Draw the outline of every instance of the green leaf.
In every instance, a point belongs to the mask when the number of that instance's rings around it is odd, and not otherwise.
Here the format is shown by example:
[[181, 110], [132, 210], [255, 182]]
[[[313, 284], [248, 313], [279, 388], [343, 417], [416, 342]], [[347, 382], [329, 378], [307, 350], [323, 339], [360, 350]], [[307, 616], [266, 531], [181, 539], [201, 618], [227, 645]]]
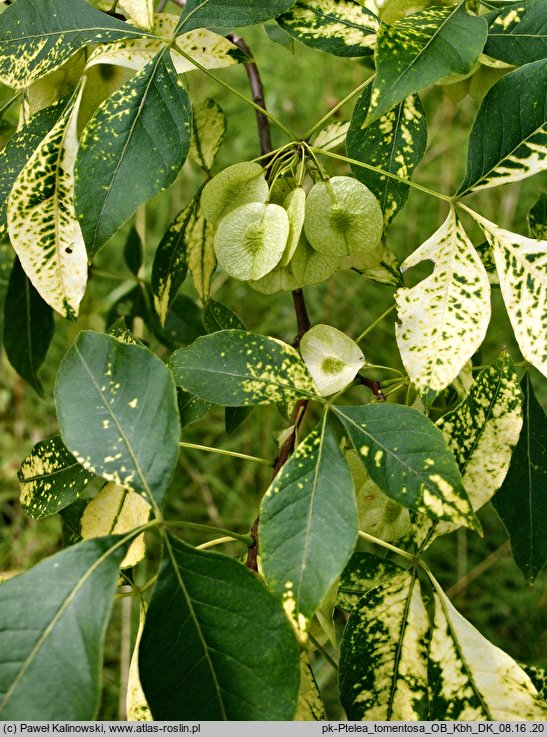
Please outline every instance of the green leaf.
[[179, 414], [181, 427], [184, 427], [205, 417], [215, 405], [194, 395], [177, 387], [177, 397]]
[[78, 543], [82, 541], [81, 530], [81, 518], [90, 499], [83, 497], [79, 497], [70, 505], [60, 510], [59, 515], [61, 519], [61, 529], [63, 545], [65, 548]]
[[351, 612], [365, 594], [397, 575], [402, 573], [403, 569], [391, 560], [372, 554], [363, 552], [356, 552], [351, 556], [350, 560], [341, 575], [336, 606], [346, 611]]
[[104, 633], [107, 626], [118, 576], [118, 565], [124, 554], [124, 547], [117, 538], [108, 537], [75, 545], [49, 558], [32, 569], [5, 582], [0, 587], [0, 608], [2, 612], [2, 626], [0, 630], [0, 719], [5, 720], [90, 720], [95, 718], [99, 703]]
[[403, 271], [425, 260], [434, 261], [433, 273], [414, 287], [398, 289], [396, 299], [400, 323], [396, 327], [396, 337], [402, 360], [411, 380], [427, 402], [454, 380], [467, 362], [483, 342], [490, 319], [490, 287], [487, 273], [480, 258], [452, 208], [446, 220], [433, 235], [400, 265]]
[[65, 109], [66, 105], [66, 98], [38, 112], [11, 137], [5, 148], [0, 154], [0, 240], [6, 239], [8, 235], [7, 226], [7, 199], [19, 174], [29, 159], [41, 142], [57, 121]]
[[241, 425], [245, 421], [252, 411], [253, 407], [225, 407], [225, 431], [227, 435], [232, 435]]
[[470, 213], [482, 228], [493, 252], [504, 302], [520, 349], [524, 357], [547, 377], [547, 352], [545, 348], [545, 336], [547, 332], [547, 241], [534, 240], [505, 230], [475, 213]]
[[547, 239], [547, 194], [542, 193], [534, 205], [529, 211], [527, 219], [531, 237], [538, 240], [543, 240]]
[[483, 50], [487, 32], [487, 25], [485, 19], [467, 15], [464, 2], [455, 6], [443, 7], [430, 7], [398, 20], [389, 25], [382, 23], [378, 35], [375, 55], [377, 71], [366, 125], [380, 118], [396, 104], [410, 95], [452, 74], [468, 74]]
[[526, 372], [521, 384], [524, 397], [523, 411], [524, 423], [520, 437], [512, 456], [509, 470], [502, 486], [493, 499], [493, 505], [510, 535], [513, 557], [526, 578], [531, 584], [547, 560], [547, 505], [544, 492], [547, 487], [547, 419], [542, 408], [534, 394], [529, 372]]
[[44, 301], [63, 316], [72, 319], [78, 315], [80, 302], [85, 292], [87, 277], [87, 255], [80, 226], [76, 217], [74, 205], [74, 179], [73, 168], [78, 148], [77, 129], [77, 117], [83, 86], [69, 104], [55, 125], [38, 146], [18, 176], [8, 199], [7, 214], [9, 237], [23, 268]]
[[328, 416], [326, 412], [321, 422], [298, 447], [271, 484], [262, 501], [260, 513], [260, 547], [262, 566], [266, 580], [274, 592], [282, 599], [287, 615], [293, 619], [297, 628], [305, 632], [306, 623], [347, 563], [354, 548], [357, 536], [357, 512], [352, 478], [334, 435], [327, 423]]
[[[346, 141], [348, 157], [393, 173], [406, 179], [410, 179], [415, 168], [421, 160], [425, 151], [427, 139], [425, 112], [417, 95], [409, 96], [369, 126], [363, 130], [363, 124], [367, 116], [370, 104], [371, 90], [370, 85], [361, 93], [354, 110]], [[408, 186], [398, 181], [356, 165], [352, 163], [351, 167], [355, 177], [370, 189], [378, 201], [384, 214], [384, 231], [386, 231], [398, 211], [404, 206], [409, 194]]]
[[228, 307], [221, 303], [210, 299], [205, 306], [204, 315], [204, 324], [208, 333], [213, 333], [220, 330], [233, 329], [246, 330], [245, 326], [238, 316]]
[[[490, 500], [503, 483], [510, 465], [513, 449], [518, 441], [522, 426], [522, 395], [513, 363], [508, 354], [503, 353], [491, 366], [480, 373], [461, 404], [438, 421], [437, 426], [444, 435], [461, 471], [465, 488], [475, 512]], [[418, 542], [427, 538], [428, 544], [437, 536], [453, 531], [459, 526], [448, 522], [435, 523], [423, 517], [419, 535], [414, 535]]]
[[67, 447], [84, 467], [105, 479], [141, 492], [153, 506], [161, 506], [178, 455], [179, 425], [174, 384], [170, 374], [160, 359], [139, 345], [121, 343], [113, 337], [83, 330], [61, 363], [57, 377], [55, 395], [62, 438]]
[[480, 721], [489, 720], [508, 721], [528, 721], [545, 719], [547, 712], [545, 706], [528, 676], [508, 655], [484, 638], [452, 605], [448, 598], [438, 589], [434, 595], [435, 607], [435, 616], [430, 648], [430, 708], [429, 719]]
[[284, 12], [293, 4], [294, 0], [262, 0], [258, 3], [254, 0], [232, 0], [228, 3], [223, 0], [188, 0], [179, 21], [178, 30], [186, 32], [195, 28], [208, 27], [231, 28], [256, 24], [269, 20]]
[[168, 53], [165, 49], [117, 91], [104, 101], [84, 130], [76, 163], [76, 204], [89, 256], [93, 256], [119, 228], [138, 206], [170, 185], [178, 174], [186, 158], [191, 135], [191, 108], [188, 95], [177, 75]]
[[279, 340], [240, 330], [223, 330], [197, 339], [193, 345], [178, 350], [172, 355], [169, 363], [178, 386], [209, 401], [226, 406], [242, 406], [285, 401], [302, 397], [317, 398], [318, 394], [313, 381], [299, 355], [295, 349]]
[[142, 686], [155, 720], [291, 720], [295, 712], [299, 685], [299, 650], [290, 625], [282, 609], [259, 579], [237, 561], [216, 553], [199, 551], [168, 535], [157, 581], [150, 603], [140, 647], [139, 667]]
[[226, 118], [220, 106], [210, 98], [206, 98], [204, 101], [194, 106], [193, 115], [193, 134], [189, 151], [190, 158], [202, 168], [206, 173], [210, 172], [226, 131]]
[[59, 67], [84, 45], [138, 37], [146, 35], [143, 31], [96, 10], [83, 0], [72, 0], [68, 3], [64, 0], [24, 0], [10, 5], [0, 17], [0, 36], [2, 40], [2, 50], [0, 54], [0, 80], [9, 87], [22, 88]]
[[154, 304], [162, 325], [164, 325], [170, 308], [187, 275], [186, 229], [193, 210], [193, 204], [183, 210], [174, 218], [160, 242], [155, 253], [152, 269], [151, 285], [154, 296]]
[[429, 419], [413, 408], [386, 403], [356, 407], [334, 406], [333, 410], [345, 427], [352, 443], [362, 459], [373, 481], [390, 497], [405, 507], [436, 518], [457, 522], [480, 532], [480, 525], [473, 512], [464, 488], [457, 464], [442, 434]]
[[547, 38], [545, 18], [545, 6], [543, 0], [527, 0], [504, 9], [493, 19], [489, 26], [487, 42], [484, 51], [487, 55], [513, 65], [517, 66], [538, 60], [547, 56]]
[[547, 59], [525, 65], [503, 77], [487, 93], [478, 112], [470, 134], [466, 175], [458, 190], [457, 195], [518, 181], [538, 173], [547, 167], [546, 138], [547, 89], [545, 85]]
[[21, 483], [21, 503], [23, 511], [34, 519], [39, 519], [58, 512], [73, 503], [86, 488], [95, 476], [82, 467], [65, 446], [60, 436], [54, 436], [36, 444], [29, 455], [22, 461], [18, 476]]
[[289, 34], [273, 21], [263, 24], [264, 30], [269, 39], [273, 42], [277, 43], [287, 49], [292, 54], [294, 54], [294, 40]]
[[361, 599], [351, 614], [342, 639], [339, 668], [340, 698], [350, 720], [421, 720], [427, 717], [427, 636], [429, 620], [420, 592], [420, 585], [414, 572], [405, 572], [373, 589]]
[[370, 55], [373, 51], [379, 26], [379, 19], [369, 10], [353, 0], [298, 0], [287, 12], [277, 18], [277, 22], [293, 37], [307, 45], [337, 56], [348, 57], [355, 57]]
[[37, 374], [45, 358], [54, 333], [54, 323], [52, 311], [36, 291], [21, 267], [19, 260], [15, 259], [11, 273], [5, 302], [3, 340], [5, 352], [10, 363], [21, 377], [31, 385], [39, 395], [43, 397], [43, 388]]
[[144, 255], [143, 244], [141, 239], [135, 227], [133, 226], [130, 231], [124, 247], [124, 258], [127, 265], [132, 273], [137, 276], [140, 269], [143, 264]]

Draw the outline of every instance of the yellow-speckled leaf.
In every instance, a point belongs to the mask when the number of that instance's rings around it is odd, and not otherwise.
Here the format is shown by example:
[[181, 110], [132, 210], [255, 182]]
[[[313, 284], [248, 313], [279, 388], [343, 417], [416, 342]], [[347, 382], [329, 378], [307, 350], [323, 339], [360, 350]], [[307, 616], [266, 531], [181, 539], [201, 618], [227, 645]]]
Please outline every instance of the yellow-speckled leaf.
[[307, 653], [303, 652], [300, 657], [300, 688], [298, 698], [297, 709], [293, 721], [321, 721], [325, 719], [325, 712], [319, 689], [313, 673]]
[[345, 57], [357, 57], [371, 54], [374, 48], [379, 21], [375, 14], [353, 0], [298, 0], [287, 12], [277, 18], [278, 23], [291, 35], [305, 44], [335, 55]]
[[339, 121], [328, 125], [319, 132], [313, 142], [313, 146], [325, 150], [329, 150], [334, 148], [344, 142], [350, 125], [350, 121]]
[[8, 230], [12, 244], [27, 275], [45, 302], [65, 317], [74, 318], [78, 314], [80, 302], [85, 292], [87, 277], [87, 255], [81, 229], [74, 210], [74, 164], [78, 150], [77, 129], [77, 116], [82, 89], [79, 94], [38, 147], [18, 176], [8, 201], [7, 212]]
[[[509, 468], [513, 449], [518, 440], [523, 423], [522, 408], [523, 398], [514, 366], [508, 354], [504, 353], [488, 368], [483, 370], [472, 385], [467, 396], [461, 404], [438, 421], [437, 425], [444, 435], [461, 471], [465, 488], [475, 512], [488, 502], [501, 486]], [[452, 531], [460, 525], [447, 522], [435, 522], [425, 518], [416, 523], [415, 538], [420, 545], [426, 539], [428, 544], [438, 536]]]
[[143, 36], [145, 32], [115, 18], [100, 12], [83, 0], [24, 0], [12, 4], [3, 12], [0, 21], [0, 36], [2, 43], [0, 54], [0, 80], [9, 87], [22, 88], [59, 67], [85, 44], [106, 42]]
[[191, 273], [195, 289], [204, 303], [208, 301], [211, 291], [211, 280], [216, 269], [217, 263], [214, 247], [214, 226], [204, 218], [201, 208], [199, 198], [196, 198], [191, 205], [192, 209], [185, 227], [186, 254], [188, 267]]
[[140, 642], [145, 622], [145, 605], [141, 603], [139, 618], [139, 626], [135, 642], [129, 670], [126, 701], [126, 716], [129, 721], [152, 721], [153, 718], [140, 682], [138, 660]]
[[483, 341], [490, 318], [490, 287], [487, 273], [479, 257], [452, 209], [447, 219], [438, 231], [402, 263], [403, 270], [426, 260], [434, 261], [435, 266], [432, 274], [414, 287], [397, 290], [396, 299], [400, 324], [396, 328], [396, 336], [403, 363], [418, 391], [426, 397], [433, 396], [448, 385], [458, 374]]
[[82, 467], [67, 449], [58, 435], [36, 444], [29, 455], [23, 460], [18, 475], [21, 485], [21, 504], [24, 512], [34, 519], [40, 519], [59, 511], [75, 501], [95, 476]]
[[487, 640], [454, 608], [448, 599], [440, 590], [435, 595], [435, 615], [430, 650], [430, 719], [485, 721], [483, 720], [516, 721], [543, 720], [547, 719], [547, 705], [542, 700], [529, 677], [512, 658]]
[[369, 591], [403, 572], [403, 568], [389, 559], [365, 552], [355, 552], [340, 577], [336, 606], [348, 612], [352, 611], [362, 597]]
[[485, 19], [467, 15], [463, 2], [449, 7], [430, 7], [402, 18], [390, 24], [382, 23], [378, 33], [375, 57], [377, 71], [366, 125], [381, 117], [401, 100], [451, 74], [467, 74], [472, 68], [483, 49], [487, 33], [487, 25]]
[[122, 11], [126, 13], [130, 19], [135, 25], [148, 30], [152, 30], [154, 25], [154, 5], [153, 0], [120, 0], [119, 4]]
[[210, 98], [206, 98], [204, 101], [194, 106], [193, 111], [194, 119], [193, 134], [188, 155], [206, 172], [210, 171], [226, 131], [226, 118], [220, 106]]
[[500, 287], [508, 314], [518, 343], [523, 356], [547, 377], [547, 241], [531, 239], [505, 230], [475, 213], [470, 212], [481, 226], [492, 249], [500, 282]]
[[353, 610], [345, 630], [341, 648], [339, 671], [341, 701], [350, 720], [400, 720], [411, 721], [425, 719], [427, 712], [427, 638], [429, 620], [420, 592], [420, 584], [413, 572], [405, 572], [366, 593]]
[[185, 233], [194, 205], [193, 201], [188, 207], [183, 210], [174, 218], [159, 244], [154, 257], [151, 279], [151, 284], [154, 297], [154, 306], [160, 318], [160, 323], [164, 325], [170, 308], [187, 274], [187, 263]]
[[[87, 64], [88, 68], [97, 64], [112, 64], [122, 66], [139, 71], [169, 44], [174, 36], [178, 17], [170, 14], [155, 14], [154, 19], [154, 33], [159, 37], [133, 38], [101, 45], [91, 55]], [[248, 60], [245, 54], [234, 44], [224, 37], [205, 28], [200, 28], [178, 36], [176, 40], [176, 46], [202, 66], [206, 68], [222, 68]], [[172, 47], [170, 54], [176, 72], [180, 74], [195, 70], [198, 67]]]
[[[81, 519], [81, 533], [83, 539], [89, 539], [106, 535], [126, 533], [146, 523], [150, 513], [150, 506], [141, 494], [110, 482], [104, 485], [99, 492], [88, 504]], [[121, 565], [122, 568], [133, 567], [143, 559], [145, 555], [144, 533], [141, 533], [131, 544]]]

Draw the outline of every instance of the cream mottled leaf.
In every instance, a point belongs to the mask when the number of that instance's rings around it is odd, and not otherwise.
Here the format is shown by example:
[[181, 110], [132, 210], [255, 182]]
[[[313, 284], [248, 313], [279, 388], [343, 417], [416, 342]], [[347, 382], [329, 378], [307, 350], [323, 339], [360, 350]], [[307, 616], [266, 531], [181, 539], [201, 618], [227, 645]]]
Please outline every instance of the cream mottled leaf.
[[139, 626], [133, 649], [128, 676], [126, 702], [126, 715], [128, 721], [152, 721], [152, 715], [142, 688], [140, 681], [138, 660], [140, 643], [145, 622], [145, 616], [146, 612], [144, 603], [141, 603], [139, 614]]
[[419, 582], [414, 572], [404, 572], [370, 591], [362, 597], [352, 612], [342, 638], [339, 668], [340, 690], [341, 701], [350, 720], [396, 720], [413, 721], [427, 718], [427, 638], [429, 620], [421, 595]]
[[78, 498], [94, 477], [92, 473], [83, 468], [65, 446], [59, 435], [36, 443], [29, 455], [22, 462], [18, 475], [21, 485], [21, 503], [23, 511], [34, 519], [39, 519], [55, 513], [69, 505]]
[[263, 498], [260, 513], [260, 549], [263, 572], [270, 587], [281, 599], [288, 616], [293, 619], [297, 628], [302, 630], [347, 563], [355, 545], [357, 534], [357, 513], [352, 479], [335, 437], [327, 422], [326, 412], [323, 419], [299, 446], [274, 480]]
[[[392, 173], [405, 179], [410, 179], [415, 168], [421, 160], [425, 151], [427, 139], [425, 112], [418, 96], [411, 95], [386, 112], [377, 120], [363, 130], [363, 125], [369, 110], [372, 87], [368, 86], [361, 94], [356, 103], [346, 141], [348, 157]], [[404, 183], [352, 163], [351, 166], [354, 176], [371, 190], [378, 200], [384, 215], [384, 229], [386, 232], [394, 217], [404, 205], [408, 197], [409, 189]]]
[[[133, 489], [143, 494], [148, 501], [161, 505], [178, 455], [178, 444], [180, 432], [175, 389], [171, 375], [161, 360], [141, 345], [123, 343], [110, 336], [87, 331], [80, 334], [62, 361], [57, 377], [55, 392], [58, 418], [64, 443], [83, 466], [105, 479]], [[148, 390], [153, 386], [154, 392]]]
[[153, 30], [154, 22], [154, 4], [153, 0], [120, 0], [119, 5], [123, 12], [127, 14], [129, 18], [135, 25], [148, 30]]
[[174, 218], [160, 242], [156, 250], [152, 268], [151, 285], [154, 296], [154, 304], [162, 325], [164, 325], [169, 310], [187, 274], [187, 259], [185, 235], [189, 220], [193, 211], [193, 203]]
[[430, 7], [400, 19], [390, 24], [382, 23], [378, 35], [375, 56], [377, 70], [366, 125], [381, 117], [401, 100], [451, 74], [467, 74], [472, 68], [481, 53], [486, 39], [487, 25], [484, 19], [466, 14], [464, 2], [447, 7]]
[[539, 240], [547, 239], [547, 194], [542, 193], [530, 210], [527, 217], [530, 234], [532, 238]]
[[334, 406], [333, 410], [343, 424], [355, 449], [359, 454], [372, 480], [393, 500], [406, 507], [435, 518], [458, 522], [475, 530], [480, 530], [480, 525], [473, 512], [464, 488], [457, 464], [442, 434], [428, 418], [413, 408], [389, 403], [376, 403], [363, 406]]
[[356, 552], [352, 556], [341, 575], [336, 605], [345, 611], [351, 612], [363, 596], [372, 589], [384, 583], [388, 580], [402, 573], [403, 569], [391, 560], [367, 552]]
[[173, 352], [169, 362], [178, 386], [206, 400], [226, 406], [242, 406], [285, 401], [301, 397], [318, 398], [318, 393], [313, 381], [298, 353], [295, 349], [279, 340], [240, 330], [223, 330], [199, 338], [191, 345]]
[[466, 175], [458, 191], [458, 195], [521, 180], [547, 169], [547, 89], [545, 82], [547, 71], [547, 58], [523, 66], [500, 79], [487, 93], [478, 112], [470, 134]]
[[434, 594], [435, 612], [429, 657], [430, 708], [429, 719], [477, 721], [496, 720], [504, 722], [517, 721], [544, 720], [547, 716], [547, 706], [542, 700], [529, 677], [512, 658], [487, 640], [455, 609], [445, 595], [438, 591]]
[[202, 302], [207, 303], [211, 292], [211, 281], [216, 269], [217, 263], [214, 247], [214, 226], [206, 220], [201, 209], [199, 197], [194, 199], [191, 205], [191, 211], [184, 231], [186, 246], [187, 263], [190, 270], [195, 288]]
[[76, 164], [76, 206], [89, 255], [94, 255], [134, 212], [139, 205], [171, 184], [179, 172], [187, 155], [191, 134], [191, 108], [188, 95], [178, 78], [167, 51], [162, 51], [123, 86], [103, 102], [83, 132]]
[[547, 375], [547, 347], [546, 343], [547, 329], [547, 241], [534, 240], [505, 230], [475, 213], [470, 213], [481, 226], [493, 252], [504, 302], [520, 349], [524, 357], [545, 375]]
[[488, 37], [484, 52], [489, 56], [517, 66], [528, 62], [532, 62], [547, 56], [547, 25], [544, 0], [527, 0], [501, 10], [489, 24]]
[[379, 25], [379, 19], [369, 10], [353, 0], [298, 0], [287, 12], [277, 18], [277, 22], [292, 36], [307, 45], [338, 56], [347, 57], [356, 57], [372, 54]]
[[[86, 507], [81, 519], [81, 534], [83, 539], [90, 539], [112, 534], [122, 534], [130, 531], [145, 524], [149, 518], [151, 507], [141, 494], [108, 481]], [[144, 537], [144, 533], [140, 533], [132, 542], [121, 564], [121, 568], [129, 568], [138, 564], [144, 557], [146, 553]]]
[[0, 54], [0, 80], [9, 87], [22, 88], [59, 67], [84, 45], [140, 37], [144, 32], [124, 22], [100, 12], [83, 0], [72, 0], [68, 3], [63, 0], [24, 0], [10, 5], [0, 17], [0, 36], [2, 40], [2, 50]]
[[0, 154], [0, 240], [7, 239], [8, 234], [7, 227], [7, 199], [19, 174], [31, 156], [62, 114], [66, 106], [66, 100], [61, 100], [34, 114], [9, 140], [4, 149]]
[[[458, 407], [445, 415], [437, 422], [437, 426], [443, 433], [462, 473], [464, 485], [474, 511], [484, 506], [501, 486], [509, 469], [513, 450], [519, 438], [523, 422], [522, 409], [522, 394], [514, 366], [508, 354], [504, 353], [488, 368], [483, 370], [472, 385], [466, 397]], [[433, 522], [424, 518], [417, 526], [414, 538], [420, 543], [427, 539], [427, 544], [440, 535], [453, 531], [459, 526], [448, 522]]]
[[427, 259], [434, 262], [433, 273], [413, 288], [401, 288], [396, 295], [400, 324], [396, 328], [396, 336], [403, 363], [418, 391], [429, 400], [453, 380], [483, 341], [490, 318], [490, 289], [488, 276], [480, 258], [452, 209], [445, 223], [423, 244], [403, 262], [401, 269], [407, 269]]
[[350, 121], [339, 121], [325, 126], [317, 135], [313, 142], [313, 146], [325, 150], [331, 150], [344, 142], [350, 125]]
[[545, 491], [547, 483], [547, 416], [534, 394], [528, 370], [521, 383], [524, 396], [523, 412], [524, 418], [524, 425], [516, 447], [512, 455], [509, 470], [501, 488], [492, 500], [493, 505], [510, 535], [512, 556], [528, 581], [532, 583], [547, 561], [547, 501]]
[[193, 113], [194, 117], [193, 134], [188, 155], [205, 171], [209, 172], [213, 164], [215, 156], [219, 149], [226, 131], [226, 118], [220, 106], [210, 98], [206, 98], [204, 101], [194, 106]]
[[303, 652], [300, 657], [300, 688], [298, 696], [297, 710], [292, 721], [321, 721], [325, 720], [325, 710], [317, 683], [307, 654]]
[[[154, 16], [154, 37], [135, 38], [99, 45], [91, 55], [87, 63], [87, 68], [100, 64], [114, 64], [139, 71], [161, 52], [166, 50], [175, 34], [178, 17], [174, 15], [161, 13]], [[176, 46], [205, 68], [218, 68], [227, 67], [247, 60], [246, 55], [233, 43], [224, 37], [205, 28], [200, 28], [176, 37]], [[195, 64], [172, 47], [170, 51], [170, 57], [177, 74], [197, 70]]]
[[81, 229], [76, 216], [74, 205], [74, 164], [78, 150], [77, 127], [77, 118], [82, 89], [74, 99], [54, 126], [41, 142], [18, 176], [8, 200], [7, 211], [8, 230], [11, 242], [25, 272], [44, 301], [65, 317], [72, 318], [78, 315], [80, 302], [85, 292], [87, 277], [87, 256]]

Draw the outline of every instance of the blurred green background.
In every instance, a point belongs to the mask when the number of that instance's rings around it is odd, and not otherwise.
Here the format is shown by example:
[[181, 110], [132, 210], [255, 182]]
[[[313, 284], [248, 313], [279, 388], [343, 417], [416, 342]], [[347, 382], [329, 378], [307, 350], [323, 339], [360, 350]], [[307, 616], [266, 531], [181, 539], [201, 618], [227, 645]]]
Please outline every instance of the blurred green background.
[[[131, 311], [131, 303], [118, 300], [135, 288], [135, 281], [123, 260], [123, 248], [130, 227], [129, 223], [99, 255], [77, 325], [57, 320], [56, 334], [41, 374], [46, 394], [42, 400], [15, 375], [2, 352], [0, 368], [0, 576], [28, 568], [62, 547], [58, 517], [34, 522], [20, 512], [17, 472], [21, 461], [37, 441], [58, 432], [52, 395], [57, 365], [80, 329], [105, 330], [109, 316]], [[529, 589], [511, 558], [507, 535], [489, 504], [480, 514], [485, 538], [461, 531], [437, 540], [427, 558], [432, 570], [454, 599], [455, 605], [486, 637], [525, 663], [547, 666], [546, 630], [547, 594], [545, 574]], [[294, 43], [294, 52], [270, 41], [261, 26], [241, 32], [253, 52], [264, 81], [268, 108], [299, 137], [372, 73], [368, 62], [335, 58]], [[182, 452], [170, 495], [169, 514], [175, 518], [207, 523], [246, 533], [252, 523], [271, 476], [269, 468], [188, 449]], [[464, 174], [467, 135], [486, 86], [479, 79], [471, 95], [462, 96], [459, 87], [435, 87], [422, 95], [428, 118], [428, 149], [414, 179], [445, 194], [453, 194]], [[355, 338], [393, 302], [393, 289], [370, 282], [353, 272], [337, 273], [327, 282], [304, 290], [312, 323], [327, 322]], [[274, 407], [259, 407], [231, 437], [225, 436], [223, 412], [219, 407], [202, 420], [184, 429], [182, 439], [274, 459], [277, 449], [277, 435], [288, 425]], [[218, 272], [213, 281], [213, 297], [234, 310], [250, 329], [291, 342], [297, 330], [290, 293], [264, 296]], [[253, 109], [198, 72], [187, 76], [192, 100], [214, 97], [227, 115], [228, 129], [215, 169], [260, 155]], [[124, 714], [120, 701], [120, 671], [124, 674], [135, 627], [136, 608], [120, 598], [115, 605], [107, 640], [101, 718], [115, 719]], [[203, 178], [196, 167], [188, 161], [175, 185], [149, 203], [139, 215], [139, 228], [145, 230], [145, 265], [149, 275], [154, 252], [172, 217], [189, 202]], [[413, 190], [405, 209], [396, 217], [387, 241], [401, 261], [441, 225], [447, 214], [447, 204]], [[526, 181], [469, 197], [470, 205], [504, 227], [527, 234], [526, 215], [538, 196], [537, 181]], [[490, 363], [506, 346], [515, 361], [522, 361], [497, 289], [493, 290], [493, 317], [478, 363]], [[362, 346], [369, 363], [400, 367], [394, 336], [394, 321], [391, 315], [368, 336]], [[336, 674], [321, 655], [313, 663], [331, 717], [342, 715], [335, 693]], [[179, 335], [189, 343], [202, 329], [198, 307], [180, 316]], [[243, 67], [214, 72], [247, 96], [249, 92]], [[153, 574], [158, 555], [156, 539], [150, 538], [150, 561], [141, 565], [136, 575], [141, 582]], [[0, 146], [5, 143], [17, 122], [17, 109], [11, 109], [0, 124]], [[326, 159], [322, 162], [331, 174], [348, 174], [346, 165]], [[144, 329], [143, 336], [163, 358], [169, 351]], [[196, 304], [200, 304], [189, 278], [181, 291]], [[547, 392], [536, 371], [532, 380], [543, 403]], [[336, 113], [333, 120], [349, 119], [354, 100]], [[408, 275], [411, 285], [428, 272], [421, 267]], [[286, 142], [283, 134], [273, 129], [275, 146]], [[0, 105], [9, 98], [10, 91], [1, 89]], [[478, 237], [470, 221], [466, 220], [470, 235]], [[203, 542], [204, 537], [189, 537], [190, 542]], [[230, 550], [239, 556], [244, 550], [235, 546]], [[482, 72], [483, 82], [490, 80], [489, 72]], [[111, 272], [112, 278], [102, 276], [99, 272]], [[372, 379], [386, 375], [370, 373]]]

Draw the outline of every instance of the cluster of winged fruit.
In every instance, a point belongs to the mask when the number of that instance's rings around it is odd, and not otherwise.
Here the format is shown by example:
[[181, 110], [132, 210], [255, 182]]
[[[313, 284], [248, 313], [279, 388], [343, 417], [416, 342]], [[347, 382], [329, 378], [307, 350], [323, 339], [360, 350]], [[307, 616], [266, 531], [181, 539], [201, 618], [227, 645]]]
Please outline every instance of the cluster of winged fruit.
[[292, 290], [325, 280], [335, 271], [353, 268], [365, 270], [380, 264], [382, 250], [381, 241], [383, 222], [382, 211], [375, 197], [365, 185], [351, 177], [337, 176], [315, 183], [308, 192], [294, 181], [286, 178], [277, 179], [271, 188], [268, 183], [265, 169], [256, 162], [241, 162], [225, 169], [208, 182], [202, 191], [201, 204], [204, 215], [215, 227], [215, 251], [219, 264], [232, 277], [249, 282], [258, 291], [269, 294], [282, 290]]

